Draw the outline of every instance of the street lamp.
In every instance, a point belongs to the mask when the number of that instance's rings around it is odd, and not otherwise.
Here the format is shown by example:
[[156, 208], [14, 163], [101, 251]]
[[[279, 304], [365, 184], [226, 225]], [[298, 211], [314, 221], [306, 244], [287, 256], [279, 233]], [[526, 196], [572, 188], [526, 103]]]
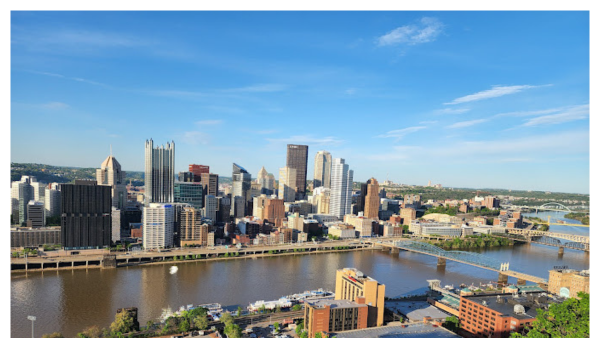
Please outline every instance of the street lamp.
[[27, 319], [32, 321], [32, 338], [34, 338], [34, 323], [36, 319], [36, 317], [31, 315], [27, 317]]

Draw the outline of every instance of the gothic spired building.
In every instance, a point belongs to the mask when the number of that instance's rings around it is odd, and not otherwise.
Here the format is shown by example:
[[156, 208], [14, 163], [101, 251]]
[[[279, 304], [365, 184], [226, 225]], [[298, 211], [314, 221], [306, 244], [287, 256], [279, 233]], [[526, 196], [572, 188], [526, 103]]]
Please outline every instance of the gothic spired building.
[[154, 148], [152, 139], [146, 140], [145, 147], [145, 197], [144, 202], [146, 207], [151, 203], [174, 203], [174, 185], [175, 175], [174, 168], [175, 146], [174, 142], [168, 143], [164, 146]]
[[296, 170], [296, 200], [301, 200], [306, 198], [306, 181], [307, 169], [308, 149], [308, 145], [299, 145], [287, 144], [287, 152], [286, 167], [292, 168]]

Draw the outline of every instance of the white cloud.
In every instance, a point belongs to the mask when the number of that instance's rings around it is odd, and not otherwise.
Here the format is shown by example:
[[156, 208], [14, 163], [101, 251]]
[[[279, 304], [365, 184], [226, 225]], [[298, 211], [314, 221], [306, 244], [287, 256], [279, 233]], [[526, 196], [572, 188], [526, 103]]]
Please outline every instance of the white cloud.
[[540, 115], [544, 115], [561, 111], [562, 108], [554, 108], [550, 109], [543, 110], [529, 111], [521, 111], [497, 114], [492, 117], [497, 117], [512, 116], [516, 117], [531, 116]]
[[32, 71], [28, 71], [28, 72], [40, 75], [61, 78], [73, 81], [81, 82], [99, 86], [110, 88], [110, 86], [99, 82], [87, 79], [76, 77], [71, 77], [60, 74], [52, 73], [48, 72]]
[[475, 119], [477, 120], [473, 120], [458, 122], [453, 124], [445, 127], [446, 128], [452, 129], [459, 128], [463, 128], [472, 126], [478, 124], [488, 121], [488, 119]]
[[200, 126], [211, 125], [215, 125], [223, 123], [223, 120], [203, 120], [199, 121], [196, 121], [195, 123]]
[[41, 105], [42, 108], [52, 110], [60, 110], [64, 109], [69, 108], [69, 105], [65, 103], [59, 102], [50, 102]]
[[438, 122], [437, 120], [429, 120], [427, 121], [422, 121], [418, 123], [420, 124], [434, 124]]
[[332, 136], [320, 137], [315, 137], [311, 135], [296, 135], [288, 138], [278, 139], [272, 139], [268, 138], [267, 141], [274, 144], [298, 144], [318, 146], [319, 145], [324, 146], [328, 146], [339, 145], [345, 142], [338, 138]]
[[208, 144], [210, 140], [210, 136], [208, 134], [198, 131], [188, 131], [183, 133], [182, 140], [185, 143], [194, 145], [198, 144], [202, 144], [204, 145]]
[[581, 105], [568, 108], [566, 111], [560, 113], [541, 116], [530, 119], [525, 123], [521, 126], [528, 127], [542, 125], [560, 124], [563, 123], [578, 120], [583, 120], [589, 118], [589, 105]]
[[471, 110], [468, 108], [459, 108], [461, 109], [453, 108], [447, 108], [443, 109], [440, 109], [432, 111], [437, 114], [462, 114]]
[[544, 86], [522, 85], [517, 85], [513, 86], [493, 86], [492, 89], [482, 91], [472, 94], [457, 98], [450, 102], [444, 104], [448, 105], [452, 104], [456, 104], [476, 101], [508, 95], [517, 93], [527, 89], [537, 88]]
[[444, 25], [437, 18], [429, 17], [422, 17], [417, 24], [406, 25], [397, 28], [382, 36], [376, 39], [379, 46], [386, 46], [404, 44], [412, 45], [434, 41], [438, 35], [442, 32]]
[[418, 131], [424, 129], [428, 128], [424, 126], [412, 126], [414, 127], [409, 127], [401, 129], [389, 131], [387, 133], [376, 136], [374, 137], [379, 138], [396, 138], [394, 139], [399, 140], [401, 139], [407, 135]]

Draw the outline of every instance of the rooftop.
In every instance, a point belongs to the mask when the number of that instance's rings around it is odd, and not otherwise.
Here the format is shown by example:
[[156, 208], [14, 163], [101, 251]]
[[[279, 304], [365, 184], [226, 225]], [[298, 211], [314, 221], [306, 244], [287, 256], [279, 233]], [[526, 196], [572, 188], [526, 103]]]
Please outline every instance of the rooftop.
[[354, 302], [347, 300], [320, 299], [322, 300], [309, 301], [305, 301], [305, 304], [307, 304], [314, 307], [318, 307], [321, 308], [327, 306], [331, 306], [329, 307], [333, 309], [336, 308], [348, 308], [361, 307], [365, 307], [368, 305], [364, 304], [358, 304]]
[[[515, 295], [508, 293], [504, 293], [488, 295], [478, 295], [464, 296], [461, 298], [469, 300], [487, 307], [492, 310], [501, 313], [502, 315], [511, 316], [518, 319], [522, 319], [535, 318], [537, 314], [536, 309], [546, 309], [550, 304], [560, 302], [562, 301], [544, 292], [531, 292], [531, 293]], [[519, 307], [516, 306], [521, 304], [522, 308], [521, 311], [518, 311]]]
[[399, 326], [388, 326], [358, 330], [340, 332], [335, 334], [339, 338], [427, 338], [431, 337], [434, 338], [459, 337], [459, 336], [446, 329], [441, 327], [437, 327], [427, 324], [412, 324], [405, 327]]

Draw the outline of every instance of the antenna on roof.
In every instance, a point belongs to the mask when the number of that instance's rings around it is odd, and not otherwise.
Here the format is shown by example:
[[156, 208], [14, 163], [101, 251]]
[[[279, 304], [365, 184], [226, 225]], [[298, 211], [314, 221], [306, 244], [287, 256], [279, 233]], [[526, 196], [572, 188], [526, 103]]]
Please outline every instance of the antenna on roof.
[[110, 155], [112, 158], [112, 143], [110, 146]]

